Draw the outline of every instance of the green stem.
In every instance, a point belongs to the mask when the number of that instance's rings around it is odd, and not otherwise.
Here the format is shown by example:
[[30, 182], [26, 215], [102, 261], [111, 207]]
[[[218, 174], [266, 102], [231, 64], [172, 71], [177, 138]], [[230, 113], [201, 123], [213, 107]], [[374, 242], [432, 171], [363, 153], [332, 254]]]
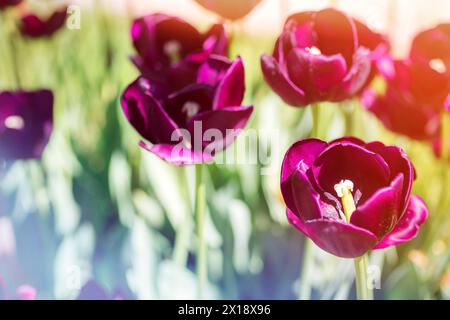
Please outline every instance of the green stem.
[[345, 130], [345, 134], [346, 136], [350, 136], [354, 135], [354, 121], [353, 117], [354, 107], [351, 101], [348, 101], [350, 102], [341, 105], [341, 108], [342, 114], [344, 118]]
[[320, 105], [318, 104], [313, 104], [311, 105], [312, 119], [312, 128], [311, 137], [314, 138], [320, 138]]
[[309, 238], [305, 238], [304, 249], [303, 259], [302, 263], [300, 283], [299, 290], [299, 295], [298, 300], [310, 300], [311, 296], [311, 272], [313, 268], [313, 243]]
[[5, 27], [5, 33], [7, 44], [5, 45], [9, 48], [9, 52], [8, 52], [11, 64], [14, 81], [16, 88], [20, 89], [22, 85], [21, 83], [20, 76], [18, 60], [17, 56], [18, 52], [17, 48], [16, 39], [17, 35], [15, 33], [15, 22], [6, 11], [1, 17], [5, 22], [6, 26]]
[[195, 219], [196, 223], [197, 243], [197, 263], [196, 268], [198, 284], [197, 288], [198, 298], [203, 299], [204, 292], [204, 288], [207, 282], [207, 248], [204, 235], [205, 211], [206, 204], [205, 197], [205, 187], [203, 181], [203, 167], [200, 163], [200, 165], [196, 165], [195, 174], [196, 178], [195, 187]]
[[368, 262], [368, 255], [366, 254], [362, 256], [354, 259], [355, 275], [356, 286], [357, 300], [373, 300], [373, 293], [371, 289], [369, 289], [368, 284], [367, 268]]

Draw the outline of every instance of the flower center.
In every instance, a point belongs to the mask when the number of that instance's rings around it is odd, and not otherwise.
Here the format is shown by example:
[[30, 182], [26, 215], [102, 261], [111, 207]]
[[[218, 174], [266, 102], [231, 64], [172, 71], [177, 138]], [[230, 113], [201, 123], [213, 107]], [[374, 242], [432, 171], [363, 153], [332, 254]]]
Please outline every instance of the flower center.
[[171, 64], [175, 64], [181, 60], [181, 46], [179, 42], [175, 40], [172, 40], [167, 42], [164, 46], [164, 53], [169, 57]]
[[9, 129], [20, 130], [21, 130], [25, 127], [25, 123], [23, 118], [19, 116], [15, 115], [14, 115], [7, 117], [4, 122], [5, 127]]
[[189, 101], [184, 104], [182, 108], [182, 112], [186, 114], [186, 117], [188, 121], [199, 112], [200, 108], [200, 106], [198, 103]]
[[341, 199], [344, 213], [340, 212], [341, 216], [346, 222], [350, 222], [351, 216], [356, 209], [355, 202], [352, 194], [354, 187], [354, 183], [349, 180], [343, 180], [334, 186], [334, 188], [337, 194]]

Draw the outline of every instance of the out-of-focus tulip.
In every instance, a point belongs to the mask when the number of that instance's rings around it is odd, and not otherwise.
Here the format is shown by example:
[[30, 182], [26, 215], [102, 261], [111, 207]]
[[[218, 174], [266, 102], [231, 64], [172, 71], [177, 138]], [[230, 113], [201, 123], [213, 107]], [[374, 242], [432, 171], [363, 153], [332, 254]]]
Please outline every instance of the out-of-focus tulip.
[[251, 12], [262, 0], [225, 0], [227, 1], [219, 0], [194, 0], [198, 3], [205, 8], [213, 12], [226, 19], [231, 20], [238, 20], [243, 18]]
[[0, 10], [4, 9], [10, 6], [15, 6], [21, 3], [23, 1], [21, 0], [0, 0]]
[[[379, 142], [365, 143], [355, 138], [344, 138], [328, 143], [315, 139], [308, 139], [297, 142], [288, 151], [283, 162], [281, 177], [281, 189], [287, 208], [287, 216], [291, 223], [324, 250], [339, 257], [350, 258], [358, 257], [373, 249], [381, 249], [408, 241], [417, 235], [421, 224], [426, 220], [428, 214], [426, 206], [420, 198], [411, 194], [411, 188], [415, 175], [413, 165], [402, 149], [394, 146], [386, 146]], [[349, 206], [354, 206], [349, 216], [347, 215]]]
[[423, 31], [416, 36], [413, 42], [410, 54], [411, 58], [416, 61], [428, 64], [438, 72], [450, 74], [450, 24], [441, 24], [431, 29]]
[[45, 90], [30, 92], [23, 91], [11, 92], [0, 92], [0, 160], [12, 161], [11, 160], [40, 158], [43, 151], [49, 140], [53, 125], [53, 95], [51, 91]]
[[206, 61], [210, 55], [214, 54], [223, 55], [227, 55], [228, 49], [228, 38], [222, 25], [218, 24], [214, 25], [205, 33], [201, 33], [195, 28], [187, 22], [177, 17], [168, 16], [163, 14], [153, 14], [135, 20], [131, 29], [131, 36], [138, 55], [132, 56], [132, 61], [145, 77], [154, 81], [163, 82], [172, 87], [176, 87], [181, 88], [190, 83], [195, 82], [199, 65]]
[[[318, 12], [304, 12], [295, 14], [288, 18], [282, 33], [278, 39], [272, 56], [266, 55], [261, 56], [262, 69], [266, 81], [279, 96], [289, 105], [301, 107], [314, 103], [324, 101], [339, 102], [352, 97], [360, 92], [369, 80], [372, 61], [384, 50], [379, 44], [382, 40], [367, 28], [342, 12], [332, 9], [326, 9]], [[363, 41], [358, 40], [360, 35]]]
[[449, 79], [446, 75], [435, 70], [428, 65], [429, 64], [407, 60], [393, 62], [393, 74], [386, 78], [387, 84], [385, 92], [381, 93], [376, 93], [370, 89], [365, 92], [362, 99], [362, 103], [366, 107], [379, 118], [386, 128], [394, 132], [405, 135], [413, 139], [422, 140], [426, 140], [431, 139], [439, 135], [440, 123], [440, 116], [445, 106], [447, 97], [450, 91], [450, 84]]
[[64, 26], [67, 16], [67, 6], [52, 13], [49, 17], [45, 19], [38, 16], [34, 14], [30, 14], [26, 15], [21, 18], [20, 31], [23, 36], [32, 38], [49, 37], [51, 36]]
[[245, 90], [244, 75], [244, 67], [240, 58], [232, 61], [220, 56], [212, 56], [199, 67], [196, 81], [182, 89], [174, 90], [140, 77], [127, 88], [122, 98], [122, 108], [129, 121], [145, 140], [152, 142], [152, 147], [142, 140], [141, 146], [165, 160], [176, 165], [186, 165], [211, 161], [216, 153], [225, 149], [235, 138], [238, 133], [246, 124], [254, 108], [241, 106]]

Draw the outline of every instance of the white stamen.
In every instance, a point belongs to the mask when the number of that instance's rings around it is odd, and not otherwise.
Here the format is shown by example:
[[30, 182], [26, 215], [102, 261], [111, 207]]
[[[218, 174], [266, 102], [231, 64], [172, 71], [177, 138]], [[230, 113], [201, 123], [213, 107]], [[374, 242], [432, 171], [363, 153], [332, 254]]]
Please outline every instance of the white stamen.
[[318, 48], [314, 46], [312, 47], [311, 47], [304, 49], [310, 53], [310, 54], [315, 55], [320, 55], [322, 54], [319, 48]]
[[11, 129], [17, 130], [21, 130], [25, 127], [25, 123], [23, 118], [19, 116], [15, 115], [14, 115], [6, 118], [4, 122], [6, 128]]
[[434, 59], [429, 62], [430, 69], [431, 68], [439, 73], [445, 73], [447, 69], [447, 68], [445, 64], [442, 59]]
[[341, 182], [340, 182], [334, 186], [334, 188], [338, 196], [339, 197], [341, 198], [349, 192], [353, 192], [354, 186], [353, 182], [349, 180], [341, 180]]
[[189, 119], [190, 119], [198, 113], [200, 109], [200, 105], [198, 103], [194, 102], [186, 102], [183, 106], [182, 108], [182, 112], [185, 113], [189, 121]]

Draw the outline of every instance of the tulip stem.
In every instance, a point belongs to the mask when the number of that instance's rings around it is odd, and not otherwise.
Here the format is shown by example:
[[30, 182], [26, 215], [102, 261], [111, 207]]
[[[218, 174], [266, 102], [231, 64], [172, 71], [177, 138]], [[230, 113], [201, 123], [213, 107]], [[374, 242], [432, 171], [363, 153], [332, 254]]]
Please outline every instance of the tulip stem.
[[11, 64], [13, 76], [15, 82], [16, 88], [20, 89], [21, 85], [19, 67], [17, 57], [18, 51], [17, 53], [16, 36], [14, 31], [15, 27], [15, 23], [9, 15], [7, 11], [2, 17], [5, 21], [6, 26], [5, 27], [5, 36], [7, 40], [7, 45], [9, 48], [9, 52], [8, 52]]
[[371, 289], [369, 289], [368, 282], [367, 270], [368, 260], [368, 255], [366, 254], [362, 256], [354, 259], [355, 273], [356, 288], [357, 300], [373, 300], [373, 293]]
[[312, 119], [312, 126], [311, 137], [314, 138], [320, 138], [320, 104], [313, 104], [311, 105]]
[[197, 278], [198, 282], [197, 285], [197, 289], [198, 299], [203, 299], [204, 289], [205, 285], [207, 282], [207, 249], [204, 234], [205, 210], [206, 206], [205, 191], [205, 186], [203, 182], [203, 166], [200, 164], [195, 166], [195, 215], [197, 239], [197, 261], [196, 266]]
[[300, 281], [299, 290], [299, 300], [311, 300], [311, 272], [313, 268], [313, 243], [310, 239], [305, 237], [304, 246], [304, 250], [302, 264]]

